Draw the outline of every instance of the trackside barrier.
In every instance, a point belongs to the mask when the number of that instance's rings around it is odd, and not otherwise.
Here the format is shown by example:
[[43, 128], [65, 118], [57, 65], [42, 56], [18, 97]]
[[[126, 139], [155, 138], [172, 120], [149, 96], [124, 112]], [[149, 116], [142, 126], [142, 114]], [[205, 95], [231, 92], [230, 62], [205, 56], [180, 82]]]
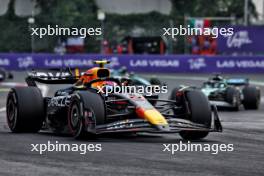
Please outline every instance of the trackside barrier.
[[212, 56], [190, 55], [111, 55], [89, 54], [67, 54], [63, 55], [51, 54], [31, 54], [23, 53], [25, 54], [17, 53], [0, 53], [0, 67], [10, 70], [22, 70], [39, 69], [62, 68], [68, 67], [85, 69], [93, 66], [93, 60], [104, 59], [111, 60], [110, 68], [118, 68], [121, 66], [126, 66], [129, 71], [142, 72], [165, 73], [211, 73], [215, 72], [224, 73], [264, 73], [264, 56]]

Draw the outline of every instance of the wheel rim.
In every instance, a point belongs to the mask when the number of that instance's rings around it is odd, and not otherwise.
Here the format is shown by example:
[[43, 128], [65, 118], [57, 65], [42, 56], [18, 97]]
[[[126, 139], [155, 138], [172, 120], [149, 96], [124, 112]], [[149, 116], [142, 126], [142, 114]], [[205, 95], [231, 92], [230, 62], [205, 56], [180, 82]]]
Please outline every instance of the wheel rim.
[[14, 98], [10, 98], [8, 101], [7, 106], [7, 111], [6, 109], [7, 114], [7, 118], [8, 124], [11, 129], [14, 129], [15, 125], [17, 121], [17, 107], [13, 99]]
[[83, 125], [82, 122], [82, 120], [81, 115], [79, 107], [77, 103], [73, 103], [69, 112], [70, 113], [69, 116], [68, 122], [70, 130], [73, 136], [74, 137], [76, 138], [77, 137], [81, 134]]
[[70, 118], [71, 122], [71, 125], [73, 128], [74, 129], [78, 128], [80, 121], [80, 116], [79, 109], [77, 105], [73, 105], [71, 111], [71, 120]]

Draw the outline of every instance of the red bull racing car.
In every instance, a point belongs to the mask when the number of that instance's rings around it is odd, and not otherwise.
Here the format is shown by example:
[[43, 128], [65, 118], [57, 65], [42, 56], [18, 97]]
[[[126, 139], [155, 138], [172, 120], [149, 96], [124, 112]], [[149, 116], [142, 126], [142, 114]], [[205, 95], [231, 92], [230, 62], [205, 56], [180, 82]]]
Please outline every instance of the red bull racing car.
[[[111, 77], [109, 69], [104, 68], [104, 64], [109, 63], [106, 61], [95, 61], [99, 66], [88, 70], [82, 75], [75, 74], [50, 76], [48, 75], [41, 75], [36, 72], [30, 73], [26, 80], [28, 87], [12, 88], [8, 94], [6, 106], [8, 126], [12, 132], [38, 132], [44, 125], [55, 132], [67, 132], [72, 134], [76, 139], [80, 137], [105, 133], [139, 132], [160, 133], [179, 133], [182, 138], [190, 140], [205, 138], [209, 132], [222, 132], [222, 127], [215, 106], [210, 106], [207, 97], [200, 91], [192, 88], [186, 87], [180, 89], [174, 90], [169, 100], [165, 99], [158, 99], [154, 97], [136, 93], [113, 93], [105, 94], [104, 90], [112, 86], [125, 86], [125, 83], [117, 79]], [[70, 87], [56, 91], [54, 96], [50, 97], [43, 97], [36, 83], [55, 84], [73, 84]]]

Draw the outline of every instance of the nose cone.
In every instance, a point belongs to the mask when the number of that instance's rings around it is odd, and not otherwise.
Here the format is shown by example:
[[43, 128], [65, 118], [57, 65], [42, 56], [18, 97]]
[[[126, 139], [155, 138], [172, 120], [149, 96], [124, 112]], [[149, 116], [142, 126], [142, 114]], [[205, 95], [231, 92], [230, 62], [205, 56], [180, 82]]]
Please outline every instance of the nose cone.
[[156, 125], [168, 125], [167, 121], [166, 120], [157, 110], [153, 109], [145, 110], [140, 108], [140, 109], [137, 110], [137, 113], [140, 117], [145, 119], [149, 121], [151, 124]]

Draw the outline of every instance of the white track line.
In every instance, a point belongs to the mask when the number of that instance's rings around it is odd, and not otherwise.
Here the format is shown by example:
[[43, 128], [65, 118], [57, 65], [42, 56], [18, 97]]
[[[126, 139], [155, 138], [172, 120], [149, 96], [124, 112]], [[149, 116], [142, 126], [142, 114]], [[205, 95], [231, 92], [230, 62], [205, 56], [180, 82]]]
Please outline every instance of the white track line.
[[1, 109], [0, 107], [0, 113], [3, 112], [4, 112], [6, 111], [6, 107], [2, 107]]
[[11, 82], [2, 82], [1, 84], [0, 82], [0, 86], [13, 87], [24, 87], [28, 85], [25, 83]]

